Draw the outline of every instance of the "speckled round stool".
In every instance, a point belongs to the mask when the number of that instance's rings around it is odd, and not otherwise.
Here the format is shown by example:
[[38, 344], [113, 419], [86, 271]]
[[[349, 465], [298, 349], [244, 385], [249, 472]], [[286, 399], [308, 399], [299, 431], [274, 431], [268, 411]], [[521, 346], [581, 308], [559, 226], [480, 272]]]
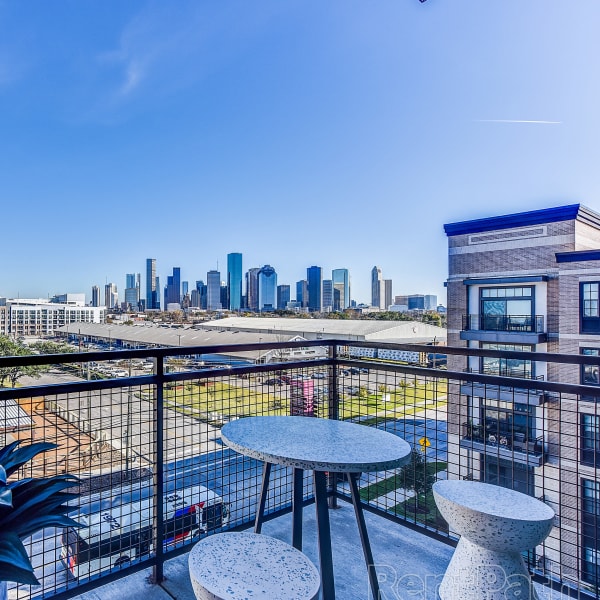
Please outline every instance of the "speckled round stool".
[[437, 507], [452, 529], [462, 535], [440, 586], [439, 595], [442, 600], [504, 600], [515, 597], [524, 600], [537, 598], [527, 569], [520, 553], [541, 543], [550, 533], [555, 512], [544, 503], [530, 496], [502, 487], [474, 481], [454, 480], [445, 480], [434, 483], [433, 493]]
[[196, 544], [192, 549], [189, 556], [189, 570], [194, 592], [198, 600], [316, 600], [320, 587], [320, 576], [316, 568], [306, 556], [288, 544], [277, 539], [260, 534], [248, 533], [227, 532], [208, 536]]

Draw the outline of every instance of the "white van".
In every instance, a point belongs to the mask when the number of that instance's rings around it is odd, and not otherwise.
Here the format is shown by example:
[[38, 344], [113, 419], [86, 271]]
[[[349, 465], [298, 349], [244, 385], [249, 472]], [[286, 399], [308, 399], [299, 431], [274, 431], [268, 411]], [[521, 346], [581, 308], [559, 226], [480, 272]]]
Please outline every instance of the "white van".
[[[152, 521], [154, 504], [151, 485], [146, 484], [141, 487], [129, 486], [107, 491], [91, 497], [89, 502], [69, 515], [81, 524], [81, 528], [64, 528], [62, 534], [61, 560], [71, 575], [78, 579], [91, 577], [107, 570], [127, 566], [137, 559], [153, 552]], [[163, 543], [165, 548], [176, 547], [198, 538], [201, 534], [225, 526], [229, 520], [228, 507], [221, 497], [204, 486], [197, 485], [165, 493], [163, 498], [164, 522], [164, 536]]]

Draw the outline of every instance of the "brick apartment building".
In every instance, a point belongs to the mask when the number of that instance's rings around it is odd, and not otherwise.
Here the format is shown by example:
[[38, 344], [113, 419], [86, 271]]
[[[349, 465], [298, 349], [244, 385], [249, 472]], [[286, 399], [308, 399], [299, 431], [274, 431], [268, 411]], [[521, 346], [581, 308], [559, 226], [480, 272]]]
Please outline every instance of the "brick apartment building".
[[[449, 247], [448, 308], [448, 345], [484, 349], [600, 355], [600, 214], [578, 204], [444, 225]], [[531, 390], [488, 386], [476, 383], [455, 383], [449, 395], [448, 418], [448, 457], [456, 457], [454, 466], [449, 465], [449, 477], [471, 478], [510, 487], [543, 499], [557, 511], [556, 526], [539, 558], [540, 568], [550, 573], [562, 563], [560, 578], [593, 586], [599, 585], [600, 487], [596, 465], [600, 468], [600, 416], [597, 397], [541, 393]], [[520, 359], [448, 356], [448, 369], [576, 384], [600, 385], [597, 365], [570, 365]]]

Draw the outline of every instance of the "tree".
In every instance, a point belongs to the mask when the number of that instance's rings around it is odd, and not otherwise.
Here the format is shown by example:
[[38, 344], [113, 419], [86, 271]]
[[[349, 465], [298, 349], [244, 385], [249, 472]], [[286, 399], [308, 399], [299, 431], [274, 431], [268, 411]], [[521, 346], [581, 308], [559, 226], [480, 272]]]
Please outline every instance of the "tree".
[[58, 343], [50, 341], [37, 341], [29, 347], [40, 354], [61, 354], [72, 353], [76, 352], [74, 347], [66, 343]]
[[[4, 367], [0, 368], [0, 387], [4, 387], [7, 379], [10, 383], [13, 388], [22, 376], [39, 377], [44, 369], [40, 366], [14, 366], [10, 367]], [[0, 336], [0, 356], [22, 356], [31, 355], [32, 351], [22, 343], [6, 336]]]
[[429, 471], [425, 457], [423, 453], [420, 449], [412, 449], [411, 454], [410, 461], [402, 467], [401, 474], [404, 489], [414, 491], [416, 495], [417, 505], [420, 499], [424, 499], [428, 492], [430, 492], [436, 479], [435, 474]]

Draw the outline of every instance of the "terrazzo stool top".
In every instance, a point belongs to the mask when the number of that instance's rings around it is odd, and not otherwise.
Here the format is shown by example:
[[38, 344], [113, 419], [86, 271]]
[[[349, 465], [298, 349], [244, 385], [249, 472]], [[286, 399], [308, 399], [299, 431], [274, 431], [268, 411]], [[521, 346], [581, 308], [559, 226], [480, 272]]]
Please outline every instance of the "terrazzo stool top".
[[192, 549], [189, 556], [189, 569], [195, 596], [199, 600], [316, 600], [320, 587], [320, 576], [316, 568], [306, 556], [286, 543], [265, 535], [250, 533], [227, 532], [209, 536], [196, 544]]
[[535, 498], [522, 493], [499, 486], [476, 481], [454, 480], [437, 481], [433, 486], [433, 494], [439, 510], [457, 533], [484, 547], [507, 551], [518, 551], [532, 548], [543, 540], [550, 532], [554, 516], [554, 510]]
[[221, 430], [222, 440], [231, 448], [245, 455], [264, 461], [307, 470], [339, 472], [356, 472], [379, 471], [395, 468], [407, 462], [411, 451], [409, 444], [396, 435], [371, 427], [341, 421], [297, 416], [269, 416], [265, 417], [249, 417], [226, 423]]

